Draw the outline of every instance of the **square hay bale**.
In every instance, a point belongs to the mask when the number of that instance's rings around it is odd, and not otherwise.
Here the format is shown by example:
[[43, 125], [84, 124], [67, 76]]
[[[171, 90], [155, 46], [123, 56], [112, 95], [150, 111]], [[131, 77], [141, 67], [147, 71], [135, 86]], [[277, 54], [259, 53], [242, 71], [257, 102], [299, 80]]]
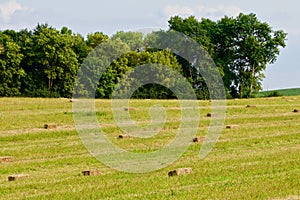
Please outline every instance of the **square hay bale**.
[[238, 125], [228, 125], [227, 124], [226, 129], [235, 129], [239, 127]]
[[78, 102], [80, 100], [76, 99], [70, 99], [71, 104], [73, 102]]
[[57, 128], [56, 124], [45, 124], [44, 127], [46, 129], [56, 129]]
[[205, 137], [201, 136], [193, 138], [193, 142], [196, 143], [200, 143], [201, 142], [202, 143], [205, 139]]
[[98, 170], [84, 170], [86, 171], [82, 171], [82, 175], [85, 176], [94, 176], [99, 175], [102, 173]]
[[27, 178], [30, 176], [27, 174], [14, 174], [16, 175], [12, 175], [8, 177], [8, 181], [15, 181], [21, 179]]
[[0, 157], [0, 163], [8, 162], [12, 162], [13, 161], [13, 157], [11, 156], [4, 156]]
[[11, 156], [4, 156], [0, 157], [0, 163], [5, 162], [12, 162], [13, 161], [13, 157]]
[[178, 168], [178, 169], [170, 171], [169, 173], [168, 171], [168, 175], [169, 177], [173, 176], [177, 176], [181, 175], [190, 174], [193, 172], [192, 168]]
[[209, 113], [208, 112], [207, 117], [216, 117], [216, 114], [214, 113]]
[[132, 111], [136, 109], [133, 108], [124, 108], [124, 111]]
[[118, 137], [119, 139], [132, 138], [132, 136], [127, 134], [120, 134]]
[[254, 105], [247, 105], [247, 108], [256, 108], [258, 106]]

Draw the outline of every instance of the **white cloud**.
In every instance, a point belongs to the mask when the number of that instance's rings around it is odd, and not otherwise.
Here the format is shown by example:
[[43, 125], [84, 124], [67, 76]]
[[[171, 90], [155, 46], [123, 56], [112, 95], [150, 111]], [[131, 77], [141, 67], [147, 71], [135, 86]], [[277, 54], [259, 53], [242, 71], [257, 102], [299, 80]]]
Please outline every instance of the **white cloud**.
[[236, 16], [243, 11], [239, 7], [235, 6], [229, 6], [221, 5], [214, 7], [208, 7], [200, 4], [192, 7], [186, 6], [174, 5], [168, 6], [163, 9], [163, 14], [166, 18], [170, 18], [171, 16], [178, 15], [183, 17], [187, 17], [191, 15], [195, 16], [197, 18], [209, 18], [213, 20], [219, 19], [220, 18], [226, 15], [229, 16]]
[[8, 0], [8, 1], [1, 4], [0, 5], [0, 15], [2, 19], [5, 23], [8, 23], [11, 19], [11, 18], [16, 12], [21, 11], [25, 11], [30, 10], [30, 9], [24, 6], [17, 2], [17, 0]]
[[190, 7], [186, 6], [183, 6], [176, 5], [172, 6], [168, 6], [164, 8], [163, 13], [165, 16], [170, 17], [168, 16], [178, 15], [182, 16], [186, 17], [184, 16], [194, 15], [194, 9]]

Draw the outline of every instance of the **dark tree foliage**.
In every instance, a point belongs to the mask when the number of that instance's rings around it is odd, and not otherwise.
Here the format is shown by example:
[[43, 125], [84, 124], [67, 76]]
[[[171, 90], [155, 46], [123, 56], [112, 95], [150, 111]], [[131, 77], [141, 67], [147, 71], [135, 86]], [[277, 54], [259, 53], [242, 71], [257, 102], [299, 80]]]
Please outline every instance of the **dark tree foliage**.
[[[133, 94], [132, 98], [154, 98], [163, 99], [176, 98], [171, 89], [177, 83], [170, 81], [167, 68], [175, 70], [189, 81], [199, 99], [208, 99], [213, 95], [208, 88], [213, 88], [214, 84], [207, 85], [207, 80], [201, 74], [214, 74], [211, 67], [196, 55], [193, 49], [188, 49], [189, 45], [182, 45], [185, 41], [175, 42], [183, 38], [165, 37], [175, 30], [195, 40], [210, 56], [217, 67], [217, 71], [221, 74], [228, 97], [250, 97], [257, 91], [261, 90], [261, 82], [267, 65], [275, 62], [280, 52], [280, 48], [285, 47], [285, 43], [287, 34], [281, 30], [273, 30], [267, 23], [259, 21], [255, 14], [241, 14], [235, 18], [226, 16], [216, 22], [209, 19], [203, 19], [199, 20], [192, 16], [185, 18], [175, 16], [169, 19], [169, 30], [155, 32], [146, 36], [141, 33], [119, 31], [110, 38], [101, 32], [89, 33], [86, 38], [79, 34], [74, 32], [67, 27], [63, 27], [58, 30], [46, 24], [38, 24], [33, 31], [25, 29], [20, 31], [8, 30], [0, 31], [0, 96], [64, 97], [72, 97], [75, 81], [79, 70], [82, 65], [87, 65], [86, 72], [90, 76], [82, 76], [81, 78], [85, 85], [81, 85], [80, 95], [94, 95], [98, 98], [111, 98], [115, 88], [122, 79], [129, 77], [133, 70], [139, 66], [150, 64], [158, 64], [155, 72], [149, 68], [149, 73], [145, 75], [144, 80], [156, 79], [164, 82], [164, 86], [154, 83], [141, 86]], [[173, 49], [152, 48], [152, 46], [165, 46], [170, 43]], [[99, 56], [105, 54], [114, 59], [110, 60], [99, 60]], [[130, 90], [130, 85], [121, 85], [121, 93]], [[179, 55], [189, 55], [195, 61], [189, 62]], [[199, 64], [203, 68], [196, 68]], [[213, 81], [215, 77], [210, 77]]]
[[205, 48], [214, 60], [219, 69], [219, 70], [223, 77], [223, 81], [228, 92], [233, 97], [248, 97], [252, 96], [253, 92], [261, 90], [261, 81], [264, 76], [263, 73], [266, 68], [267, 64], [271, 64], [275, 62], [280, 52], [280, 47], [285, 47], [285, 42], [287, 34], [281, 30], [273, 30], [267, 23], [259, 21], [255, 14], [246, 15], [241, 13], [238, 17], [234, 18], [226, 16], [217, 22], [213, 22], [208, 19], [203, 19], [199, 21], [192, 16], [185, 19], [177, 16], [173, 17], [169, 20], [170, 29], [185, 33], [187, 35], [193, 38]]
[[[24, 70], [21, 68], [20, 64], [23, 57], [22, 53], [20, 51], [20, 46], [16, 43], [13, 40], [10, 36], [10, 35], [6, 35], [2, 33], [0, 33], [0, 96], [18, 96], [20, 95], [21, 79], [26, 75]], [[16, 34], [12, 32], [9, 33], [11, 33]]]

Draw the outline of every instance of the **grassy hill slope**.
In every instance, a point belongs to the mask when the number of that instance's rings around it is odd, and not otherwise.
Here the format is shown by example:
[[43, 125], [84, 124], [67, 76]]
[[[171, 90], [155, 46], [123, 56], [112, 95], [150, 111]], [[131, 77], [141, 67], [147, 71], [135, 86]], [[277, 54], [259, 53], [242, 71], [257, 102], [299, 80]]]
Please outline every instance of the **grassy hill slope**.
[[264, 91], [260, 92], [257, 96], [258, 97], [266, 97], [271, 94], [275, 92], [276, 92], [280, 95], [285, 96], [299, 96], [300, 94], [300, 88], [294, 88], [290, 89], [284, 89], [278, 90]]

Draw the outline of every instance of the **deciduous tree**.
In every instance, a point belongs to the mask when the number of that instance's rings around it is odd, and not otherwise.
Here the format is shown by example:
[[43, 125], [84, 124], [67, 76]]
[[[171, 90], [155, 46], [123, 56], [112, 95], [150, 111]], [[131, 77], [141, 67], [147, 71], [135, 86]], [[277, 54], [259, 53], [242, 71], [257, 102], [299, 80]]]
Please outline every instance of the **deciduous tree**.
[[21, 59], [22, 61], [23, 56], [20, 52], [20, 48], [18, 44], [17, 44], [8, 36], [2, 33], [0, 33], [0, 96], [17, 96], [21, 95], [20, 91], [21, 83], [21, 79], [24, 78], [25, 74], [24, 70], [20, 67]]

